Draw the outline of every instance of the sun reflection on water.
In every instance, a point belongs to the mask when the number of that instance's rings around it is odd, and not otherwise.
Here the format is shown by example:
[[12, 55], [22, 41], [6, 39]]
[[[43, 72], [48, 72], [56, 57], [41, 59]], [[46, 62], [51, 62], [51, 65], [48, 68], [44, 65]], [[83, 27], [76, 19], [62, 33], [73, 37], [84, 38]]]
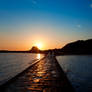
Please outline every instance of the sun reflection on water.
[[37, 54], [37, 59], [40, 59], [41, 58], [40, 54]]

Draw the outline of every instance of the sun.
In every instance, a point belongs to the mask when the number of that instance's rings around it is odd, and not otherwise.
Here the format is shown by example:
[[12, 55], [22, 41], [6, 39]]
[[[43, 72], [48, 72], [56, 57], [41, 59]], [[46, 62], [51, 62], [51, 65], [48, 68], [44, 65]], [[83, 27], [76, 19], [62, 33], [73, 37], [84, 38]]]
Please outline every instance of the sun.
[[43, 45], [42, 43], [35, 43], [35, 47], [36, 46], [40, 49], [42, 49]]

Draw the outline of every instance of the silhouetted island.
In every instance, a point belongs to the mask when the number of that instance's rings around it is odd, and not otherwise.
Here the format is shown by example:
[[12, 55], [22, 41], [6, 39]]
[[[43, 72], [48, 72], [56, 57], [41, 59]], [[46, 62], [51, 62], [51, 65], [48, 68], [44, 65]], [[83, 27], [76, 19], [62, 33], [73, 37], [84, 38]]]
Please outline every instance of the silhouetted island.
[[39, 49], [37, 48], [39, 47], [33, 46], [31, 50], [29, 50], [29, 52], [34, 53], [40, 53], [42, 51]]
[[1, 50], [0, 53], [38, 53], [47, 54], [48, 52], [52, 52], [52, 50], [55, 54], [56, 55], [71, 55], [75, 54], [73, 55], [87, 54], [92, 54], [92, 39], [87, 39], [89, 40], [80, 40], [70, 43], [66, 44], [63, 48], [57, 49], [41, 50], [39, 49], [35, 46], [33, 46], [30, 50], [26, 51], [13, 51]]
[[92, 39], [87, 39], [89, 40], [80, 40], [70, 43], [66, 45], [62, 48], [61, 47], [61, 52], [64, 54], [92, 54]]

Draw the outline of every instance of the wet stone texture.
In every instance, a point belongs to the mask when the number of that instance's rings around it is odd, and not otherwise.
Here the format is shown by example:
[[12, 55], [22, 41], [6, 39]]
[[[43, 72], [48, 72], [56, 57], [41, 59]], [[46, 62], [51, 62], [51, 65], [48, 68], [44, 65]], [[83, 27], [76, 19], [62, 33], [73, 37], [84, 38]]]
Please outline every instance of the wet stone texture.
[[1, 92], [74, 92], [72, 87], [69, 82], [66, 76], [62, 70], [55, 57], [46, 57], [44, 58], [37, 63], [33, 65], [33, 66], [26, 70], [27, 71], [23, 73], [19, 76], [13, 81], [4, 87], [2, 91], [0, 91]]

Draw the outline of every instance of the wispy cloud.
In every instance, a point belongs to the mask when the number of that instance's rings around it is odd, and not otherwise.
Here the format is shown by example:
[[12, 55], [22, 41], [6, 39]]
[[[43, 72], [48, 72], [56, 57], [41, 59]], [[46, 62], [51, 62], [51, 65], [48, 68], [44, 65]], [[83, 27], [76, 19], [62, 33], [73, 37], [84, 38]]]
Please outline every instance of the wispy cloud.
[[38, 4], [37, 6], [38, 2], [37, 0], [31, 0], [32, 6], [33, 8], [38, 7]]
[[32, 2], [35, 6], [37, 4], [37, 0], [32, 0]]
[[81, 25], [79, 24], [75, 26], [79, 27], [77, 28], [81, 28]]
[[92, 4], [90, 4], [91, 9], [92, 8]]

